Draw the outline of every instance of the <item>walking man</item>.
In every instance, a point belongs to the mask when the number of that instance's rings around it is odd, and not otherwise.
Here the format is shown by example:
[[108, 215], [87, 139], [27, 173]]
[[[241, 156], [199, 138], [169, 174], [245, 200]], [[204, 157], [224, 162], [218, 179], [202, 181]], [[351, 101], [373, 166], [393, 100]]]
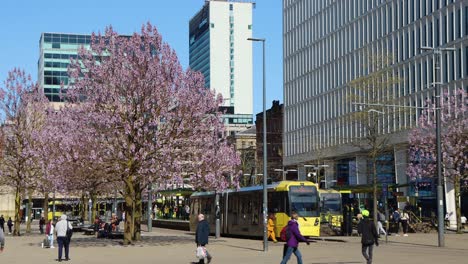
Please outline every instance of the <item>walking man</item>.
[[[202, 246], [200, 247], [204, 247], [208, 244], [208, 239], [210, 232], [210, 228], [208, 223], [205, 219], [205, 217], [203, 214], [199, 214], [198, 217], [198, 223], [195, 236], [195, 241], [197, 245], [197, 247]], [[210, 263], [212, 259], [212, 257], [209, 253], [205, 247], [206, 256], [208, 263]], [[200, 264], [204, 264], [204, 258], [200, 259], [198, 263]]]
[[1, 215], [0, 218], [0, 227], [4, 233], [5, 230], [4, 229], [5, 220], [3, 215]]
[[58, 248], [58, 261], [61, 262], [62, 260], [62, 251], [64, 247], [65, 249], [65, 261], [66, 261], [70, 260], [69, 255], [69, 247], [70, 241], [68, 235], [67, 237], [67, 232], [68, 230], [73, 228], [71, 224], [67, 221], [67, 216], [65, 215], [61, 215], [61, 220], [57, 223], [55, 228], [57, 236]]
[[298, 248], [299, 241], [304, 242], [308, 245], [310, 244], [308, 240], [302, 236], [299, 230], [299, 226], [297, 220], [299, 216], [296, 212], [292, 212], [291, 219], [288, 223], [286, 236], [287, 242], [286, 244], [287, 248], [282, 259], [281, 264], [286, 264], [289, 260], [292, 254], [294, 253], [297, 259], [297, 264], [302, 264], [302, 257], [301, 253]]
[[44, 217], [40, 217], [42, 218], [39, 220], [39, 225], [40, 233], [43, 234], [44, 234], [44, 229], [45, 221]]
[[368, 264], [372, 264], [373, 252], [373, 245], [379, 246], [378, 240], [378, 236], [376, 227], [373, 222], [368, 220], [369, 214], [369, 210], [363, 210], [362, 213], [363, 219], [359, 222], [358, 227], [358, 233], [361, 234], [362, 254], [366, 260]]
[[381, 232], [382, 233], [385, 235], [387, 235], [387, 234], [384, 228], [383, 229], [383, 224], [387, 223], [386, 222], [385, 215], [381, 212], [379, 210], [378, 215], [378, 228], [377, 232], [380, 237]]
[[409, 223], [408, 224], [409, 219], [409, 215], [405, 209], [401, 215], [400, 221], [401, 221], [403, 229], [403, 232], [405, 237], [408, 236], [407, 231], [408, 231], [408, 227]]
[[11, 218], [10, 216], [7, 222], [7, 224], [9, 231], [9, 236], [12, 232], [12, 230], [13, 222]]
[[397, 208], [393, 213], [392, 218], [393, 216], [393, 221], [395, 225], [395, 234], [396, 232], [395, 236], [400, 236], [399, 233], [399, 229], [401, 217], [399, 209]]

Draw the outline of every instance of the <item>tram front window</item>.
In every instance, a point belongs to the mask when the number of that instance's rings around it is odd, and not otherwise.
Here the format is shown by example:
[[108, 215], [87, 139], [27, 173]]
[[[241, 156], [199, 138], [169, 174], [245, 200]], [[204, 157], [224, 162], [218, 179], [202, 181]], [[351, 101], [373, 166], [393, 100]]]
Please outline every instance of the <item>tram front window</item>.
[[323, 202], [323, 206], [322, 211], [327, 212], [332, 212], [336, 213], [341, 212], [341, 198], [339, 194], [324, 194], [322, 197]]
[[341, 202], [342, 201], [338, 200], [330, 199], [332, 200], [328, 200], [324, 201], [324, 208], [326, 211], [335, 212], [341, 212]]
[[318, 208], [317, 189], [313, 186], [291, 186], [289, 194], [290, 198], [291, 210], [296, 212], [302, 217], [311, 217], [318, 216]]

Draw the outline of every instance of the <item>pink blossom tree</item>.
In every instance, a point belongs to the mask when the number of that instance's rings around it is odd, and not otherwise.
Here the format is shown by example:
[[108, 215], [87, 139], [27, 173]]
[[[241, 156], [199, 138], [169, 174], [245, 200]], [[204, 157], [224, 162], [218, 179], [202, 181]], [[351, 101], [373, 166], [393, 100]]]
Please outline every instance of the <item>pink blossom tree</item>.
[[[38, 187], [45, 192], [50, 191], [52, 186], [54, 191], [70, 195], [71, 194], [81, 196], [82, 204], [82, 217], [86, 219], [86, 202], [89, 197], [92, 201], [92, 218], [95, 218], [95, 212], [97, 196], [109, 192], [112, 185], [112, 178], [110, 178], [102, 157], [105, 150], [101, 143], [101, 134], [88, 125], [88, 117], [91, 113], [88, 109], [84, 108], [85, 104], [73, 106], [67, 105], [57, 110], [48, 112], [47, 118], [47, 122], [43, 129], [36, 134], [36, 138], [37, 146], [35, 150], [36, 155], [43, 171], [41, 181]], [[48, 198], [48, 193], [45, 193], [45, 197]]]
[[[454, 184], [455, 194], [455, 204], [457, 220], [457, 231], [461, 232], [460, 207], [459, 201], [460, 193], [460, 180], [468, 178], [468, 97], [466, 91], [458, 90], [450, 95], [446, 92], [441, 99], [441, 138], [443, 175], [446, 179]], [[436, 142], [435, 103], [431, 101], [427, 101], [427, 108], [419, 118], [418, 127], [412, 130], [409, 136], [410, 150], [410, 162], [407, 171], [408, 175], [414, 179], [424, 177], [436, 177]]]
[[2, 127], [3, 137], [3, 144], [5, 148], [3, 157], [0, 161], [0, 179], [1, 183], [11, 187], [15, 193], [15, 214], [14, 235], [20, 235], [20, 223], [21, 219], [20, 214], [22, 198], [27, 191], [31, 196], [31, 190], [34, 186], [35, 180], [40, 173], [32, 153], [34, 146], [34, 140], [33, 133], [42, 128], [45, 118], [45, 111], [48, 105], [48, 101], [40, 89], [23, 70], [16, 68], [9, 72], [7, 78], [0, 89], [0, 107], [3, 113], [4, 123]]
[[[220, 141], [223, 129], [218, 107], [221, 101], [209, 90], [205, 88], [201, 74], [190, 71], [183, 71], [175, 53], [163, 40], [155, 28], [149, 23], [141, 28], [141, 34], [135, 33], [130, 37], [120, 36], [111, 27], [107, 28], [104, 35], [93, 33], [90, 50], [81, 49], [79, 53], [80, 61], [73, 61], [69, 73], [74, 80], [67, 93], [68, 99], [75, 104], [85, 104], [89, 112], [86, 122], [100, 139], [98, 147], [104, 150], [101, 157], [107, 171], [106, 179], [114, 178], [122, 183], [125, 202], [125, 215], [124, 244], [140, 239], [140, 229], [142, 213], [142, 192], [150, 184], [181, 183], [184, 175], [190, 175], [194, 186], [198, 188], [211, 188], [219, 190], [237, 184], [237, 175], [232, 164], [239, 162], [234, 150]], [[217, 173], [201, 173], [200, 166], [208, 168], [215, 167], [220, 168]], [[215, 148], [219, 148], [217, 153], [224, 158], [214, 158], [208, 154]], [[223, 176], [227, 174], [233, 175], [233, 179]]]

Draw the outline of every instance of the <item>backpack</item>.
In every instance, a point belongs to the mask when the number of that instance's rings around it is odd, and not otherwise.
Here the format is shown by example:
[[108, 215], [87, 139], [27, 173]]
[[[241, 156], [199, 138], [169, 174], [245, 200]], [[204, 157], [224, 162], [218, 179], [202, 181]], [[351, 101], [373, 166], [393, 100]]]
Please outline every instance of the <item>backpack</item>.
[[285, 226], [284, 226], [280, 233], [280, 239], [283, 241], [288, 241], [290, 237], [290, 234], [288, 224]]
[[393, 218], [394, 222], [399, 222], [400, 220], [400, 213], [399, 213], [395, 211], [393, 214]]

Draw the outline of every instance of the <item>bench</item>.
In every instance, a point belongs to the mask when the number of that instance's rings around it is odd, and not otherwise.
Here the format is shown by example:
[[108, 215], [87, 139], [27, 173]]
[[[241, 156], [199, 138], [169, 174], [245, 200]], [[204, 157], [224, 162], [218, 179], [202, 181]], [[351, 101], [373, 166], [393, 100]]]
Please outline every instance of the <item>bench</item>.
[[82, 230], [84, 233], [84, 235], [94, 235], [95, 233], [95, 232], [94, 228], [82, 228]]

